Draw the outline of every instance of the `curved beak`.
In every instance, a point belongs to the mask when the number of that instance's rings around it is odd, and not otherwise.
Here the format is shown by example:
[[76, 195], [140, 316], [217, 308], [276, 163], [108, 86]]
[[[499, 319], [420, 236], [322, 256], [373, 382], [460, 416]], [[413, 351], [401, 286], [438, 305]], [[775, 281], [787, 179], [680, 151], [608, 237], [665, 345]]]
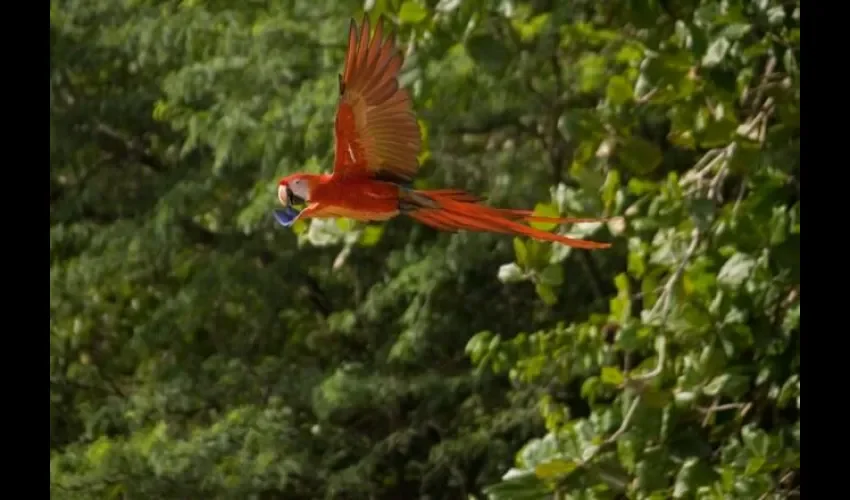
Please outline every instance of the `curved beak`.
[[282, 186], [279, 189], [279, 200], [283, 206], [283, 208], [273, 210], [273, 214], [276, 221], [284, 227], [288, 227], [294, 224], [300, 214], [300, 210], [296, 209], [293, 204], [303, 202], [299, 197], [295, 195], [289, 186]]

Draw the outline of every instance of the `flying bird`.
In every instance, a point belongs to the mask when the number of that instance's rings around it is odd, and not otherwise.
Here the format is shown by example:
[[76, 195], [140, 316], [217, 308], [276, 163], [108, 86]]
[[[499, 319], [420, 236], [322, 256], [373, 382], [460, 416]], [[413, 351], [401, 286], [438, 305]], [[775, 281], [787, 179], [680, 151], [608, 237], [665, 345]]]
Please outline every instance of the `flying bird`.
[[[284, 208], [273, 211], [276, 219], [283, 226], [291, 226], [297, 219], [320, 218], [348, 218], [361, 221], [384, 221], [403, 214], [437, 230], [450, 231], [466, 230], [519, 235], [585, 249], [610, 248], [610, 243], [581, 240], [537, 229], [524, 224], [529, 222], [562, 223], [600, 222], [606, 218], [561, 218], [538, 216], [529, 210], [500, 209], [481, 204], [481, 198], [455, 189], [417, 190], [412, 188], [412, 182], [419, 168], [418, 157], [421, 147], [420, 133], [408, 91], [400, 87], [398, 77], [404, 60], [391, 35], [384, 37], [383, 17], [379, 19], [372, 37], [367, 17], [359, 28], [353, 18], [350, 24], [347, 50], [343, 72], [339, 77], [339, 100], [335, 121], [335, 158], [333, 174], [298, 173], [286, 177], [279, 181], [278, 197]], [[300, 211], [295, 208], [295, 204], [307, 206]]]

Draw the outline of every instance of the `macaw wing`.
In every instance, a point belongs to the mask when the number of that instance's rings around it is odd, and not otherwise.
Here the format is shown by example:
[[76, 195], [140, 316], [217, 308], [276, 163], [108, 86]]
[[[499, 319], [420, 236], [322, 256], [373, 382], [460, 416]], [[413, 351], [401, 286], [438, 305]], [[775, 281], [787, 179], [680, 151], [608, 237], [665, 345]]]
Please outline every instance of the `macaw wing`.
[[418, 169], [418, 157], [421, 147], [421, 137], [408, 92], [399, 87], [398, 74], [403, 62], [403, 57], [396, 47], [392, 36], [383, 37], [383, 17], [378, 21], [374, 35], [370, 38], [369, 18], [365, 18], [359, 30], [355, 22], [351, 21], [346, 59], [343, 72], [339, 77], [340, 95], [335, 124], [335, 174], [364, 173], [372, 177], [403, 182], [411, 182]]
[[275, 220], [281, 225], [285, 227], [291, 227], [297, 219], [300, 212], [292, 207], [288, 206], [281, 209], [275, 209], [273, 213]]

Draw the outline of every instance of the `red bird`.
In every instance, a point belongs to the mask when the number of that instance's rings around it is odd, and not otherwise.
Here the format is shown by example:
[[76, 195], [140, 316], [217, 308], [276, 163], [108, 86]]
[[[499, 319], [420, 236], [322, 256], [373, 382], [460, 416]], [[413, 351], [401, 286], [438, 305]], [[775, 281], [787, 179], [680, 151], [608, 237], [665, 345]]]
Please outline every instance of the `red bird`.
[[[363, 221], [384, 221], [403, 213], [430, 227], [445, 231], [468, 230], [520, 235], [586, 249], [610, 248], [610, 243], [579, 240], [529, 227], [522, 222], [570, 223], [603, 221], [603, 218], [556, 218], [535, 216], [532, 211], [494, 208], [480, 204], [479, 198], [459, 190], [414, 190], [409, 187], [419, 167], [417, 158], [421, 147], [420, 133], [408, 92], [399, 86], [398, 77], [403, 59], [391, 36], [383, 37], [383, 17], [379, 20], [372, 37], [367, 17], [359, 29], [353, 19], [350, 25], [348, 45], [343, 73], [339, 77], [340, 98], [335, 121], [335, 161], [333, 174], [296, 174], [285, 177], [279, 183], [278, 196], [285, 209], [275, 211], [276, 219], [287, 227], [300, 218], [324, 218], [343, 217]], [[300, 213], [292, 207], [293, 203], [306, 203], [306, 208]]]

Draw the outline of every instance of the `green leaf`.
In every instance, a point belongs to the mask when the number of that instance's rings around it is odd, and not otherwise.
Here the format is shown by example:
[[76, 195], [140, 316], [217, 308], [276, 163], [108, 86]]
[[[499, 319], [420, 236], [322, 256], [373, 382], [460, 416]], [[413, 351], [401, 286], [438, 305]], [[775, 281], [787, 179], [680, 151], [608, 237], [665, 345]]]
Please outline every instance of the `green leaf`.
[[551, 13], [546, 12], [533, 17], [527, 22], [517, 19], [512, 21], [512, 24], [519, 34], [520, 38], [523, 42], [530, 42], [539, 35], [551, 17]]
[[615, 169], [611, 169], [606, 176], [602, 189], [602, 199], [606, 208], [611, 208], [615, 203], [617, 199], [617, 194], [621, 187], [621, 179], [620, 172]]
[[[554, 204], [548, 203], [538, 203], [535, 207], [533, 215], [543, 217], [551, 217], [556, 218], [560, 216], [557, 208]], [[546, 231], [550, 231], [559, 225], [557, 223], [543, 222], [531, 222], [530, 225], [535, 228]]]
[[693, 403], [697, 398], [697, 394], [691, 391], [679, 391], [674, 394], [674, 400], [679, 404], [683, 406], [689, 405]]
[[659, 409], [665, 408], [672, 400], [672, 395], [670, 391], [656, 389], [651, 387], [646, 389], [643, 394], [643, 402], [648, 408]]
[[739, 288], [750, 275], [755, 265], [755, 260], [749, 255], [742, 253], [734, 253], [724, 264], [718, 273], [717, 280], [718, 284], [733, 288]]
[[534, 470], [537, 477], [544, 480], [555, 479], [573, 472], [577, 467], [576, 462], [569, 460], [557, 459], [551, 461], [545, 462], [537, 465]]
[[106, 458], [112, 449], [113, 444], [111, 440], [104, 436], [100, 436], [96, 441], [89, 445], [86, 451], [85, 456], [89, 463], [93, 465], [100, 465]]
[[[731, 172], [740, 174], [750, 171], [755, 167], [759, 167], [763, 160], [761, 150], [753, 147], [747, 147], [739, 144], [734, 153], [730, 159], [728, 164]], [[746, 125], [741, 125], [737, 133], [742, 134], [742, 128]], [[758, 129], [758, 127], [753, 128]]]
[[617, 62], [635, 63], [641, 60], [645, 54], [644, 48], [637, 43], [633, 42], [628, 42], [623, 44], [622, 48], [617, 53], [615, 57]]
[[354, 220], [346, 218], [336, 218], [335, 223], [338, 229], [343, 232], [348, 232], [352, 230], [354, 226], [355, 222]]
[[624, 77], [618, 75], [611, 78], [608, 83], [606, 91], [606, 95], [610, 102], [616, 105], [624, 104], [632, 100], [633, 96], [633, 88]]
[[536, 286], [536, 291], [539, 297], [549, 306], [554, 305], [557, 301], [557, 297], [553, 289], [549, 286], [539, 282]]
[[619, 386], [624, 382], [625, 378], [622, 372], [616, 367], [607, 366], [602, 368], [600, 378], [602, 382], [608, 384], [608, 385]]
[[616, 289], [619, 293], [628, 296], [630, 292], [630, 283], [628, 277], [625, 273], [620, 273], [615, 276], [614, 281]]
[[631, 317], [632, 311], [629, 279], [625, 273], [620, 273], [615, 278], [615, 285], [618, 292], [617, 296], [610, 300], [610, 312], [613, 320], [619, 322], [626, 322]]
[[800, 392], [800, 388], [799, 375], [795, 374], [790, 377], [783, 385], [777, 398], [777, 405], [781, 408], [786, 407], [791, 401], [793, 399], [799, 396]]
[[589, 192], [595, 192], [601, 189], [605, 182], [605, 178], [599, 170], [583, 168], [574, 173], [574, 176], [579, 183], [581, 188]]
[[606, 78], [607, 62], [606, 58], [597, 54], [586, 54], [579, 59], [577, 66], [578, 68], [580, 89], [584, 92], [591, 92], [601, 87], [604, 83]]
[[471, 58], [483, 69], [487, 72], [498, 75], [504, 72], [512, 56], [512, 52], [498, 39], [488, 34], [472, 35], [466, 42], [466, 48]]
[[778, 246], [785, 242], [789, 233], [789, 226], [790, 218], [785, 207], [774, 207], [773, 214], [770, 224], [770, 237], [769, 241], [771, 246]]
[[550, 264], [543, 269], [543, 271], [539, 274], [540, 282], [546, 285], [554, 287], [560, 286], [563, 282], [564, 278], [564, 272], [562, 266], [555, 264]]
[[463, 0], [440, 0], [435, 8], [436, 11], [444, 13], [449, 13], [457, 9], [461, 4]]
[[375, 246], [380, 240], [384, 231], [384, 225], [368, 224], [363, 230], [359, 239], [359, 244], [366, 247]]
[[743, 443], [748, 450], [754, 455], [760, 457], [767, 457], [770, 450], [770, 440], [767, 434], [763, 430], [750, 425], [749, 425], [741, 429], [741, 435]]
[[763, 456], [752, 456], [747, 462], [744, 472], [744, 474], [749, 475], [754, 475], [759, 473], [763, 468], [767, 462], [767, 459]]
[[543, 500], [547, 498], [551, 495], [551, 489], [542, 481], [537, 477], [533, 471], [518, 471], [510, 476], [505, 478], [502, 482], [485, 487], [484, 492], [488, 497], [489, 500]]
[[721, 33], [722, 37], [726, 38], [733, 41], [738, 40], [742, 38], [751, 31], [753, 25], [742, 23], [734, 23], [727, 26], [723, 29]]
[[644, 454], [642, 459], [636, 465], [636, 469], [635, 473], [636, 479], [635, 487], [640, 490], [647, 491], [653, 491], [667, 487], [668, 481], [667, 476], [670, 470], [670, 465], [666, 459], [665, 453], [661, 450], [657, 448], [651, 451], [647, 450]]
[[618, 333], [617, 339], [617, 343], [624, 351], [632, 351], [637, 349], [643, 345], [643, 343], [638, 337], [638, 327], [634, 322], [630, 322], [621, 328]]
[[697, 458], [688, 458], [679, 470], [676, 476], [673, 493], [673, 498], [695, 498], [698, 489], [702, 486], [710, 484], [716, 479], [716, 473], [706, 464]]
[[513, 239], [513, 245], [515, 253], [516, 262], [520, 268], [524, 269], [528, 269], [528, 251], [525, 244], [523, 240], [517, 237]]
[[427, 9], [418, 2], [414, 0], [408, 0], [403, 3], [399, 12], [399, 21], [403, 24], [415, 24], [421, 22], [427, 17], [428, 13]]
[[627, 184], [628, 192], [634, 195], [639, 196], [655, 192], [659, 189], [659, 185], [655, 182], [649, 180], [634, 178], [630, 178]]
[[467, 343], [465, 347], [465, 353], [469, 355], [473, 364], [477, 364], [489, 353], [489, 346], [492, 341], [493, 335], [491, 331], [482, 331], [472, 336]]
[[625, 433], [620, 439], [616, 440], [617, 455], [621, 463], [629, 473], [633, 473], [635, 468], [635, 462], [638, 455], [638, 450], [636, 449], [635, 442], [630, 433]]
[[722, 36], [713, 41], [709, 46], [705, 54], [702, 59], [702, 65], [707, 68], [715, 66], [721, 63], [725, 58], [731, 45], [728, 39]]
[[552, 249], [553, 245], [533, 239], [529, 239], [525, 241], [528, 257], [528, 267], [531, 269], [540, 270], [550, 263], [550, 260], [553, 254]]
[[592, 404], [595, 400], [596, 396], [598, 392], [601, 381], [599, 377], [591, 376], [586, 379], [582, 384], [580, 391], [581, 397], [585, 399]]
[[617, 155], [620, 162], [628, 169], [634, 173], [641, 174], [646, 174], [652, 172], [661, 164], [662, 158], [662, 154], [660, 150], [656, 145], [638, 137], [631, 137], [623, 141], [618, 150]]
[[749, 384], [749, 378], [741, 375], [729, 374], [723, 374], [712, 379], [703, 389], [703, 393], [709, 396], [715, 396], [724, 395], [732, 397], [736, 397], [742, 394], [747, 388]]
[[636, 279], [640, 279], [643, 277], [646, 270], [646, 266], [644, 256], [642, 253], [633, 251], [628, 253], [627, 262], [627, 271]]
[[706, 198], [696, 198], [689, 201], [689, 212], [691, 217], [694, 221], [699, 229], [704, 230], [709, 228], [715, 214], [715, 203], [713, 200]]
[[727, 116], [720, 120], [710, 120], [700, 132], [698, 135], [700, 146], [707, 149], [726, 146], [730, 142], [731, 142], [738, 133], [738, 123], [732, 116]]
[[518, 465], [525, 468], [535, 468], [538, 464], [547, 462], [556, 457], [559, 449], [557, 436], [551, 433], [547, 433], [544, 437], [532, 439], [518, 452], [517, 461]]

